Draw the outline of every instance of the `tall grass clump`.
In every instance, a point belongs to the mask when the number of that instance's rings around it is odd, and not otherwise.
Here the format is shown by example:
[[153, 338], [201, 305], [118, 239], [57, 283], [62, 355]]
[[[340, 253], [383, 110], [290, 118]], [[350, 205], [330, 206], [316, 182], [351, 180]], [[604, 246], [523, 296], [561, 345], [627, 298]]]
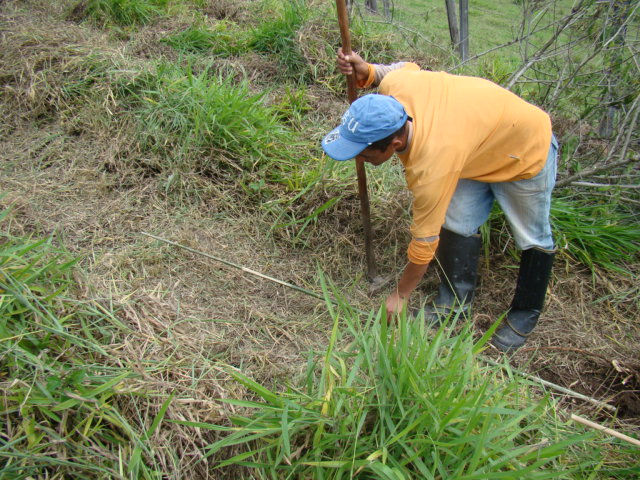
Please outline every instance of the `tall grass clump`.
[[[574, 456], [573, 447], [583, 443], [586, 437], [568, 432], [554, 414], [554, 406], [548, 398], [535, 398], [527, 381], [499, 374], [498, 370], [480, 365], [476, 360], [493, 329], [475, 344], [470, 326], [464, 325], [457, 334], [447, 325], [432, 334], [422, 320], [410, 321], [403, 314], [397, 325], [388, 326], [382, 313], [370, 317], [363, 327], [357, 314], [343, 303], [336, 312], [328, 303], [334, 322], [328, 349], [321, 359], [310, 356], [305, 375], [299, 385], [281, 393], [259, 384], [236, 369], [228, 368], [229, 373], [257, 397], [256, 401], [225, 400], [236, 409], [242, 408], [247, 414], [232, 416], [232, 427], [204, 424], [196, 426], [229, 432], [226, 437], [208, 447], [207, 455], [220, 454], [220, 450], [233, 448], [235, 455], [219, 464], [218, 469], [233, 464], [253, 469], [256, 478], [282, 479], [287, 478], [343, 479], [351, 478], [407, 479], [568, 478], [571, 472], [598, 461], [587, 456]], [[345, 324], [352, 342], [344, 349], [338, 349], [340, 324]]]
[[83, 0], [75, 6], [75, 11], [84, 11], [87, 16], [100, 23], [108, 23], [112, 22], [121, 26], [128, 26], [138, 24], [145, 24], [166, 11], [168, 0]]
[[183, 53], [204, 53], [222, 56], [229, 56], [237, 54], [244, 50], [246, 41], [241, 31], [235, 29], [227, 22], [221, 21], [213, 28], [209, 28], [205, 26], [193, 25], [182, 31], [168, 36], [161, 41], [169, 45], [176, 50]]
[[108, 365], [117, 365], [108, 349], [119, 327], [115, 318], [106, 311], [72, 300], [68, 295], [73, 283], [71, 275], [75, 262], [66, 252], [53, 246], [50, 239], [36, 240], [13, 237], [6, 233], [0, 233], [0, 390], [2, 394], [0, 421], [2, 434], [0, 438], [0, 478], [22, 479], [33, 478], [121, 478], [126, 475], [132, 478], [152, 478], [157, 475], [143, 460], [149, 451], [143, 433], [129, 423], [118, 405], [118, 398], [127, 391], [126, 383], [135, 375], [128, 368]]
[[259, 53], [274, 55], [280, 65], [285, 69], [287, 76], [293, 79], [302, 81], [306, 79], [308, 73], [307, 62], [300, 48], [298, 38], [298, 31], [303, 24], [308, 13], [304, 0], [295, 0], [285, 3], [283, 12], [274, 18], [265, 19], [249, 34], [248, 43], [249, 48]]
[[137, 103], [133, 108], [138, 127], [138, 136], [141, 146], [160, 154], [165, 160], [164, 168], [185, 171], [196, 171], [212, 173], [224, 166], [247, 172], [260, 170], [268, 167], [267, 178], [274, 180], [289, 164], [294, 141], [291, 131], [278, 121], [275, 110], [264, 102], [264, 93], [255, 94], [251, 92], [247, 81], [216, 73], [208, 66], [196, 74], [190, 66], [182, 67], [172, 64], [161, 64], [156, 72], [145, 77], [134, 88]]
[[592, 270], [597, 266], [624, 274], [631, 275], [624, 265], [633, 263], [640, 254], [640, 226], [637, 220], [637, 216], [620, 212], [612, 203], [589, 203], [558, 198], [552, 202], [551, 217], [557, 239], [556, 243], [561, 246], [566, 246], [569, 253]]

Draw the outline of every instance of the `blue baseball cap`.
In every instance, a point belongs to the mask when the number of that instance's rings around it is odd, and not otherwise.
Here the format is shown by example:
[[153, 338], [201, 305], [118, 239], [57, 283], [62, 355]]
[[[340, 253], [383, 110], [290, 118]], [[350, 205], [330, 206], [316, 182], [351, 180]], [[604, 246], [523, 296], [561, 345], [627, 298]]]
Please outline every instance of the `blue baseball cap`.
[[408, 116], [402, 104], [390, 96], [379, 94], [368, 94], [354, 101], [342, 117], [341, 125], [337, 127], [326, 135], [322, 141], [322, 147], [328, 156], [336, 160], [341, 161], [353, 158], [374, 142], [387, 137], [401, 128], [407, 120]]

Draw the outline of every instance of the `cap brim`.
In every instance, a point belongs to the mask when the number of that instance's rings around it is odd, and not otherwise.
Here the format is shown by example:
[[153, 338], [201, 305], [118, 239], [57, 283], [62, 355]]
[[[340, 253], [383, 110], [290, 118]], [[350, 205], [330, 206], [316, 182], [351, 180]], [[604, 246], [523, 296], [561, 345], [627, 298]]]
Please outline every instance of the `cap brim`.
[[339, 127], [337, 127], [326, 135], [322, 141], [322, 147], [328, 156], [338, 161], [345, 161], [353, 158], [365, 149], [369, 145], [366, 143], [357, 143], [346, 139], [340, 134]]

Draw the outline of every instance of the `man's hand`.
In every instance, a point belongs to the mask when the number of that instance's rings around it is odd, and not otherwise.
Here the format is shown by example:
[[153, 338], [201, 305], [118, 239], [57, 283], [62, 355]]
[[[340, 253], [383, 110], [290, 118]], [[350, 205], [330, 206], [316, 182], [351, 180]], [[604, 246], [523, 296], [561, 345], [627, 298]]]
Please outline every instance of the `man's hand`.
[[351, 75], [355, 70], [356, 79], [357, 83], [363, 83], [368, 77], [368, 65], [356, 52], [351, 52], [348, 56], [344, 55], [341, 47], [338, 51], [337, 60], [338, 67], [341, 72], [346, 75]]
[[428, 264], [422, 265], [409, 262], [405, 268], [396, 288], [393, 293], [388, 296], [386, 301], [387, 319], [390, 320], [393, 316], [401, 313], [403, 308], [407, 302], [410, 295], [422, 278], [428, 267]]
[[407, 302], [407, 298], [399, 295], [397, 291], [392, 293], [388, 296], [386, 301], [387, 321], [390, 321], [395, 315], [399, 315], [401, 313]]

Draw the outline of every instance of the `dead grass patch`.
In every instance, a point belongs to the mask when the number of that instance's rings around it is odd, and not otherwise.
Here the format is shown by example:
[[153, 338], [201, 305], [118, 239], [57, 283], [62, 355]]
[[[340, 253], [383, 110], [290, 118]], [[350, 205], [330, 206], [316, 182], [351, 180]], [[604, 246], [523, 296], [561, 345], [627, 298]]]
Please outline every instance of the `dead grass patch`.
[[219, 20], [232, 20], [241, 22], [247, 19], [249, 15], [246, 7], [247, 1], [245, 0], [208, 0], [203, 7], [203, 11], [206, 15]]
[[[3, 17], [5, 32], [1, 39], [0, 58], [1, 82], [5, 95], [5, 107], [9, 104], [14, 115], [30, 120], [48, 120], [56, 113], [70, 108], [86, 95], [96, 95], [98, 90], [109, 88], [109, 82], [98, 82], [107, 76], [110, 69], [115, 69], [113, 59], [119, 58], [118, 50], [109, 45], [106, 36], [73, 24], [64, 24], [46, 17], [20, 11]], [[110, 95], [105, 91], [104, 96]]]

